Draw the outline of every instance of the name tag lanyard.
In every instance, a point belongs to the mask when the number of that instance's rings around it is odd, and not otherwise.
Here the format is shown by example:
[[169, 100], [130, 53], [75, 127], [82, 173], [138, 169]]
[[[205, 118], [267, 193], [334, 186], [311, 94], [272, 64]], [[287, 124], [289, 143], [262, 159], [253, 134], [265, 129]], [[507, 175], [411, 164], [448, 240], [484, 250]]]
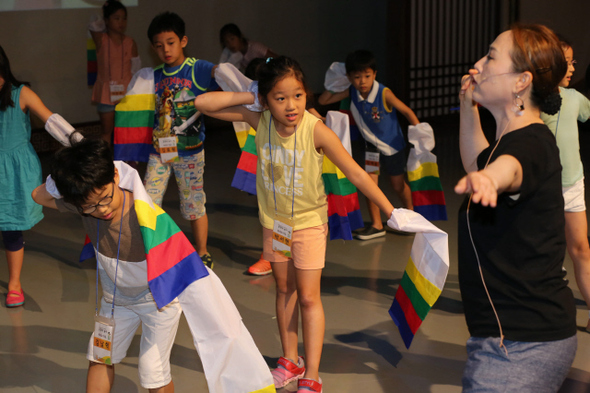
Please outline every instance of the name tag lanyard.
[[126, 199], [126, 194], [123, 190], [123, 202], [117, 249], [117, 256], [111, 312], [110, 318], [99, 316], [98, 311], [99, 259], [98, 261], [99, 250], [99, 232], [100, 220], [97, 220], [97, 237], [96, 246], [97, 262], [96, 285], [95, 317], [94, 319], [95, 323], [93, 343], [93, 358], [95, 362], [103, 363], [108, 365], [112, 365], [112, 345], [114, 337], [114, 332], [115, 326], [114, 319], [114, 315], [117, 275], [119, 262], [121, 237], [123, 222], [123, 217]]
[[272, 150], [271, 137], [272, 113], [269, 122], [269, 144], [271, 164], [271, 173], [275, 212], [275, 217], [273, 229], [273, 251], [280, 253], [287, 257], [291, 258], [291, 241], [293, 229], [294, 207], [294, 202], [295, 196], [294, 185], [296, 158], [296, 130], [297, 126], [295, 126], [294, 137], [293, 162], [292, 185], [292, 204], [291, 219], [288, 224], [283, 222], [279, 219], [278, 207], [277, 206], [276, 193], [274, 177], [274, 171]]
[[[110, 44], [111, 40], [108, 36], [107, 45], [108, 71], [110, 96], [111, 102], [119, 100], [123, 98], [125, 91], [125, 86], [114, 81], [111, 74], [111, 67]], [[122, 40], [121, 45], [121, 72], [120, 76], [121, 80], [123, 79], [124, 69], [124, 43]]]

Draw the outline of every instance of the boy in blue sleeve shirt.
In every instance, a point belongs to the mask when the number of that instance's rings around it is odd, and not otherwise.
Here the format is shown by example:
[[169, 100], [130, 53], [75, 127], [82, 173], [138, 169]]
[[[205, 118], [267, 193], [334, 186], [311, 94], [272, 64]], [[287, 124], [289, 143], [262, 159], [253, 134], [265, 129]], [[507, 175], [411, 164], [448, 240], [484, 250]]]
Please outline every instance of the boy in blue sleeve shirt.
[[[165, 12], [155, 16], [148, 29], [148, 36], [154, 50], [163, 63], [154, 69], [152, 82], [152, 69], [148, 69], [149, 78], [145, 79], [145, 69], [136, 74], [130, 85], [127, 98], [131, 94], [137, 94], [138, 86], [154, 86], [149, 88], [143, 88], [142, 94], [155, 92], [155, 115], [152, 124], [145, 124], [146, 128], [153, 128], [149, 158], [141, 157], [149, 162], [144, 180], [146, 190], [156, 204], [161, 206], [172, 170], [179, 188], [180, 210], [183, 218], [190, 221], [197, 252], [207, 266], [212, 267], [213, 261], [207, 249], [208, 220], [205, 207], [206, 197], [203, 188], [205, 130], [201, 114], [194, 108], [194, 98], [210, 89], [218, 89], [214, 79], [214, 71], [217, 66], [207, 61], [185, 56], [184, 51], [188, 41], [185, 31], [185, 24], [181, 17], [174, 13]], [[115, 145], [115, 159], [135, 159], [119, 153]]]

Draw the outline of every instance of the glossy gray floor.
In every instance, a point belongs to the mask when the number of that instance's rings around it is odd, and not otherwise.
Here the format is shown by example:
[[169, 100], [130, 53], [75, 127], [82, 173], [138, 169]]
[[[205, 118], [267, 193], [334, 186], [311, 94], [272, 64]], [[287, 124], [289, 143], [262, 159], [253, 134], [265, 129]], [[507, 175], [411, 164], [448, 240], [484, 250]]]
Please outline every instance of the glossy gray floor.
[[[451, 267], [444, 292], [418, 332], [410, 349], [406, 350], [388, 311], [408, 259], [413, 237], [389, 233], [383, 238], [370, 241], [329, 241], [322, 283], [323, 302], [326, 316], [326, 335], [320, 372], [324, 383], [324, 392], [429, 392], [440, 393], [461, 392], [460, 381], [465, 360], [465, 342], [468, 336], [462, 311], [457, 279], [456, 252], [456, 213], [462, 198], [453, 194], [452, 187], [462, 174], [458, 159], [457, 132], [440, 126], [437, 130], [437, 152], [448, 205], [449, 221], [435, 223], [450, 234]], [[3, 297], [0, 309], [0, 392], [79, 392], [84, 390], [87, 366], [85, 351], [92, 327], [95, 298], [95, 267], [93, 261], [77, 262], [84, 234], [78, 217], [46, 210], [44, 220], [26, 234], [25, 264], [22, 277], [26, 300], [25, 307], [6, 310]], [[259, 258], [261, 235], [255, 198], [232, 189], [230, 185], [239, 153], [232, 130], [211, 128], [208, 136], [205, 184], [210, 227], [209, 248], [215, 260], [215, 270], [232, 296], [260, 350], [271, 365], [281, 353], [274, 309], [274, 285], [272, 277], [254, 277], [243, 274], [247, 267]], [[171, 360], [176, 392], [206, 392], [207, 388], [198, 355], [194, 349], [186, 323], [181, 322]], [[590, 334], [580, 330], [577, 357], [561, 392], [590, 392]], [[124, 362], [116, 367], [115, 392], [144, 392], [138, 382], [137, 369], [138, 341], [136, 337]], [[164, 207], [190, 238], [190, 224], [180, 218], [175, 185], [171, 183]], [[565, 264], [577, 301], [578, 325], [585, 325], [588, 315], [574, 281], [571, 260], [567, 256]], [[3, 251], [0, 255], [0, 288], [6, 293], [7, 273]], [[381, 184], [388, 195], [394, 195], [386, 181]], [[297, 387], [289, 386], [281, 392], [293, 392]], [[45, 172], [49, 157], [42, 156]]]

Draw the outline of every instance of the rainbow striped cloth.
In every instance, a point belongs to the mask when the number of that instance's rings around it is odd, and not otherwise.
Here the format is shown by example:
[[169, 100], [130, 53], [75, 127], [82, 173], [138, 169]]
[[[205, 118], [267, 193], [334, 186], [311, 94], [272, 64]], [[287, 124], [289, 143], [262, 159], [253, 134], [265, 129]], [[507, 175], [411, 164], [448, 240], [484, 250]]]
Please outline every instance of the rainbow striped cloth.
[[431, 221], [438, 220], [447, 220], [446, 204], [443, 190], [438, 171], [437, 158], [431, 151], [434, 147], [435, 143], [432, 127], [427, 123], [421, 123], [415, 126], [410, 126], [408, 130], [408, 139], [414, 146], [410, 151], [407, 163], [407, 172], [409, 184], [412, 194], [412, 201], [415, 211], [419, 213], [427, 219]]
[[153, 203], [146, 191], [137, 171], [121, 161], [114, 162], [120, 176], [119, 187], [133, 192], [134, 204], [144, 243], [147, 263], [148, 285], [159, 309], [177, 298], [181, 306], [203, 365], [210, 393], [234, 392], [239, 393], [271, 393], [276, 391], [269, 368], [256, 346], [229, 294], [215, 273], [206, 267], [184, 234], [167, 213]]
[[418, 329], [443, 290], [449, 268], [448, 235], [416, 212], [401, 208], [394, 210], [388, 224], [392, 228], [407, 232], [416, 232], [410, 255], [410, 259], [406, 267], [401, 281], [396, 293], [389, 313], [399, 330], [405, 346], [409, 347]]
[[257, 154], [255, 142], [256, 130], [249, 128], [245, 141], [238, 132], [239, 132], [236, 127], [236, 123], [234, 123], [234, 129], [236, 129], [236, 135], [239, 144], [244, 143], [240, 146], [242, 150], [235, 174], [232, 181], [231, 186], [256, 196], [256, 182], [257, 160]]
[[[344, 175], [328, 158], [324, 156], [322, 176], [328, 201], [328, 223], [330, 230], [330, 240], [340, 239], [352, 240], [352, 231], [364, 225], [360, 209], [356, 187]], [[256, 178], [257, 156], [255, 141], [256, 131], [251, 127], [247, 135], [231, 186], [254, 195], [256, 194]], [[348, 131], [348, 115], [339, 112], [329, 111], [327, 117], [326, 125], [334, 130], [350, 153], [350, 143]], [[234, 126], [239, 141], [239, 135], [234, 122]]]
[[146, 67], [137, 72], [130, 81], [125, 97], [117, 104], [116, 108], [114, 138], [114, 156], [116, 160], [148, 162], [149, 154], [153, 151], [152, 140], [156, 100], [153, 69]]
[[86, 44], [87, 60], [87, 86], [94, 86], [97, 78], [97, 58], [96, 47], [95, 43], [90, 34], [88, 31], [87, 36]]

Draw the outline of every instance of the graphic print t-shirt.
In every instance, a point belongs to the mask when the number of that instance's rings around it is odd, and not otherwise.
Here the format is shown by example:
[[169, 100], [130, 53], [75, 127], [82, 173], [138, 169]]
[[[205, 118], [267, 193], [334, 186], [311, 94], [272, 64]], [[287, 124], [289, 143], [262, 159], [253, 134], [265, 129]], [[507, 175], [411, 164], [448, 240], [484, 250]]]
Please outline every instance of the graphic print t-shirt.
[[208, 88], [213, 89], [217, 88], [215, 81], [210, 77], [214, 64], [206, 61], [192, 58], [187, 58], [184, 63], [176, 67], [169, 67], [162, 65], [154, 69], [154, 74], [156, 99], [155, 118], [153, 133], [153, 146], [158, 152], [159, 144], [159, 138], [176, 136], [178, 140], [178, 151], [180, 156], [192, 155], [202, 150], [205, 137], [205, 129], [202, 120], [202, 116], [198, 116], [197, 111], [194, 106], [195, 97], [207, 91]]

